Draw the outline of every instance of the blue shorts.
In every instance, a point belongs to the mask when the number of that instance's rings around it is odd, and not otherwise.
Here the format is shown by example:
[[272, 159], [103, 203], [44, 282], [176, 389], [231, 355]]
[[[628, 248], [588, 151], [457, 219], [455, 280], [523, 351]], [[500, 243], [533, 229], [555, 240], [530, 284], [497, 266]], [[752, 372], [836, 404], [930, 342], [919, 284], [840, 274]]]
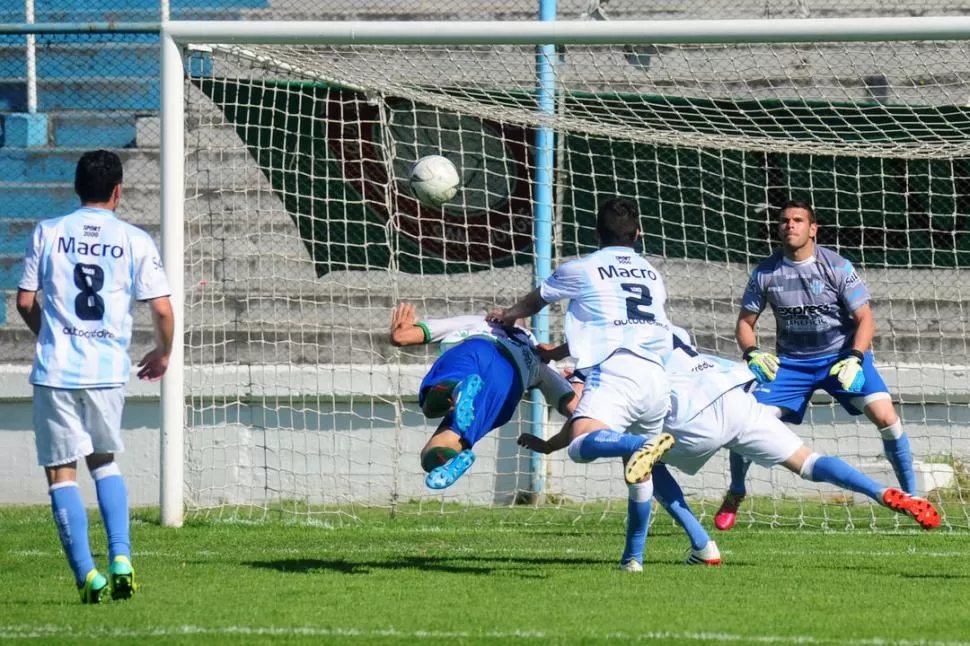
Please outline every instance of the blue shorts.
[[780, 366], [775, 380], [758, 386], [753, 392], [756, 399], [761, 404], [780, 407], [788, 410], [781, 419], [785, 422], [798, 424], [802, 422], [809, 402], [814, 392], [819, 389], [826, 390], [850, 415], [860, 415], [864, 412], [852, 404], [853, 399], [879, 393], [888, 393], [888, 389], [884, 381], [874, 366], [871, 353], [864, 353], [863, 368], [865, 379], [861, 392], [853, 393], [843, 390], [836, 377], [828, 374], [832, 365], [845, 355], [840, 354], [802, 359], [787, 357], [779, 357]]
[[453, 411], [444, 416], [443, 425], [458, 433], [470, 448], [490, 431], [507, 423], [515, 413], [523, 394], [521, 379], [515, 366], [502, 354], [494, 343], [484, 339], [471, 338], [462, 342], [443, 353], [438, 357], [422, 381], [419, 392], [419, 403], [423, 403], [426, 390], [444, 380], [460, 381], [473, 374], [477, 374], [483, 379], [483, 387], [474, 400], [475, 413], [473, 422], [465, 433], [461, 433], [455, 428]]

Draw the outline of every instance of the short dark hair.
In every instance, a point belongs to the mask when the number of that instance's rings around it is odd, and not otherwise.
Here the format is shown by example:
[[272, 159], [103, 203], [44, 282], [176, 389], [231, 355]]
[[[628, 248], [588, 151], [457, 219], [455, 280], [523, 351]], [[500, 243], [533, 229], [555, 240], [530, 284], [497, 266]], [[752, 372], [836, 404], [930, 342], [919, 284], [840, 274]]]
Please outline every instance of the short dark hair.
[[805, 209], [809, 214], [810, 223], [816, 223], [816, 215], [813, 207], [809, 202], [802, 200], [789, 200], [781, 206], [778, 212], [778, 218], [780, 219], [786, 209]]
[[123, 170], [121, 161], [118, 155], [112, 152], [104, 150], [95, 150], [84, 153], [77, 163], [74, 188], [82, 203], [101, 203], [109, 201], [113, 191], [116, 186], [122, 183], [123, 177]]
[[640, 219], [638, 206], [636, 202], [626, 198], [615, 197], [606, 200], [601, 204], [597, 216], [596, 230], [602, 245], [607, 246], [615, 245], [624, 246], [631, 246], [635, 244], [640, 227]]

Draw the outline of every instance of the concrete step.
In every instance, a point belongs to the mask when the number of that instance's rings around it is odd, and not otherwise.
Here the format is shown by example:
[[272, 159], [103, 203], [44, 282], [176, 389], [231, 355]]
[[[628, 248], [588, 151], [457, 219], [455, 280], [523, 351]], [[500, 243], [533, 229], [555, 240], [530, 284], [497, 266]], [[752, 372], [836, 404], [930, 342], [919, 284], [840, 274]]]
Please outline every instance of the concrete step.
[[[29, 219], [42, 214], [46, 217], [68, 213], [77, 208], [78, 202], [72, 183], [58, 182], [54, 183], [0, 182], [0, 194], [5, 195], [0, 207], [0, 218]], [[244, 189], [225, 191], [201, 190], [186, 202], [186, 218], [190, 221], [204, 213], [207, 221], [211, 219], [211, 214], [225, 214], [225, 219], [231, 221], [257, 220], [260, 212], [253, 206], [260, 204], [268, 210], [281, 209], [274, 193], [267, 188], [254, 187], [248, 190]], [[119, 217], [139, 226], [149, 226], [160, 222], [160, 187], [156, 178], [154, 184], [144, 181], [125, 186], [121, 204], [118, 211]], [[282, 218], [279, 222], [285, 222], [288, 218], [284, 211], [276, 211]]]
[[[36, 72], [38, 79], [57, 78], [84, 79], [89, 78], [155, 76], [160, 75], [160, 59], [158, 43], [124, 43], [108, 41], [98, 43], [53, 43], [36, 48]], [[26, 77], [25, 48], [20, 45], [0, 45], [0, 77]]]
[[[148, 32], [150, 33], [124, 33], [112, 34], [96, 33], [74, 34], [36, 34], [35, 39], [37, 48], [53, 45], [58, 45], [66, 43], [102, 43], [106, 42], [123, 43], [158, 43], [158, 33]], [[24, 35], [0, 35], [0, 44], [21, 46], [25, 46], [26, 41]]]
[[[7, 182], [70, 183], [73, 192], [73, 179], [78, 159], [89, 147], [64, 147], [48, 148], [0, 148], [0, 177]], [[261, 172], [243, 147], [233, 150], [192, 150], [185, 157], [186, 172], [189, 177], [204, 172], [207, 187], [228, 189], [252, 187]], [[156, 148], [122, 148], [113, 150], [120, 158], [124, 167], [126, 186], [144, 184], [157, 185], [161, 174], [160, 151]], [[113, 118], [120, 119], [126, 113], [122, 113]]]
[[136, 141], [136, 125], [139, 113], [133, 111], [111, 112], [68, 111], [48, 113], [50, 133], [50, 146], [57, 148], [74, 148], [80, 150], [88, 150], [95, 147], [102, 148], [126, 148], [134, 146]]
[[[159, 82], [157, 77], [134, 77], [130, 76], [111, 78], [102, 77], [83, 79], [67, 78], [55, 78], [39, 79], [37, 91], [39, 111], [53, 111], [70, 109], [111, 111], [128, 110], [158, 111], [159, 105]], [[23, 112], [26, 108], [26, 87], [22, 78], [0, 77], [0, 109], [15, 112]]]
[[[187, 117], [185, 124], [187, 145], [199, 149], [221, 150], [232, 151], [245, 149], [245, 145], [232, 124], [226, 123], [221, 113], [213, 112], [202, 123], [199, 117]], [[136, 142], [138, 148], [160, 148], [161, 142], [161, 134], [160, 117], [152, 115], [147, 116], [140, 116], [136, 123], [137, 129], [137, 137]], [[202, 100], [201, 95], [197, 90], [189, 90], [193, 101]]]

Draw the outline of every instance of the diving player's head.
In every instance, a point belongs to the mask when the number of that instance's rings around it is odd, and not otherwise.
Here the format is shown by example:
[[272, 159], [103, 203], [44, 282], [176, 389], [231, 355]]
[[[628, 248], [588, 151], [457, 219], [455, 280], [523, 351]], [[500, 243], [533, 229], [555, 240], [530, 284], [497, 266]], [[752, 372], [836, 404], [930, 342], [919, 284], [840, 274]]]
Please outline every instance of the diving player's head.
[[121, 188], [123, 177], [122, 163], [117, 154], [104, 150], [95, 150], [84, 153], [77, 163], [74, 188], [82, 204], [86, 206], [98, 206], [112, 210], [116, 209], [121, 197]]
[[804, 250], [810, 254], [813, 250], [817, 229], [817, 224], [814, 209], [807, 201], [793, 200], [784, 204], [780, 210], [778, 224], [778, 234], [787, 256], [793, 256]]
[[638, 205], [635, 201], [624, 198], [615, 197], [606, 200], [600, 205], [597, 217], [596, 231], [600, 247], [619, 246], [633, 247], [640, 236], [640, 226]]

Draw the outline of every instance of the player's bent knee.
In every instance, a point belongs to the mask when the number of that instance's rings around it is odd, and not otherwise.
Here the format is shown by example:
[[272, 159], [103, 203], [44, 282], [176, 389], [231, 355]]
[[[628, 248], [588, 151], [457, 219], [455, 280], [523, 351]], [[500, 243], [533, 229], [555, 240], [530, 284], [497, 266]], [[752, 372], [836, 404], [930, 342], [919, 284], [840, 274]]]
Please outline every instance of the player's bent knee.
[[583, 434], [578, 436], [571, 441], [567, 449], [567, 454], [572, 461], [578, 463], [587, 463], [593, 461], [590, 459], [584, 459], [581, 454], [581, 446], [587, 434]]
[[869, 407], [880, 402], [889, 402], [889, 407], [892, 408], [892, 396], [887, 392], [877, 392], [862, 396], [852, 397], [849, 401], [850, 405], [860, 411], [868, 411]]
[[879, 428], [878, 431], [883, 440], [898, 440], [903, 434], [901, 421], [898, 418], [895, 422], [887, 426]]
[[803, 479], [810, 481], [814, 481], [814, 465], [821, 456], [819, 453], [813, 452], [808, 456], [806, 457], [800, 469], [799, 474]]
[[642, 482], [628, 485], [628, 496], [631, 501], [640, 503], [649, 501], [653, 496], [654, 487], [652, 479]]

